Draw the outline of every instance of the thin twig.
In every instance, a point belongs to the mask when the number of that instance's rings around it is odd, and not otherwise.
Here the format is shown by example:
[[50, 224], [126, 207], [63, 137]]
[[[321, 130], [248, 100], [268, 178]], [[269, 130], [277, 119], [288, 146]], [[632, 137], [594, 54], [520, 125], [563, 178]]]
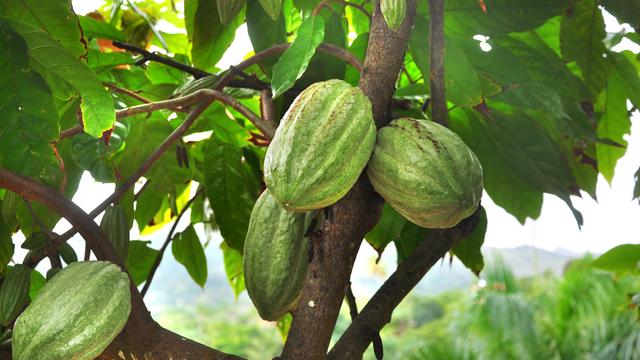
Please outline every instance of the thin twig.
[[431, 115], [431, 119], [447, 127], [447, 105], [445, 95], [445, 70], [444, 65], [445, 50], [444, 27], [444, 0], [429, 0], [430, 21], [429, 22], [430, 29], [429, 35], [430, 57], [430, 79]]
[[[356, 300], [352, 290], [351, 283], [347, 287], [345, 298], [349, 307], [350, 315], [353, 323], [358, 315], [358, 310]], [[384, 350], [382, 340], [379, 331], [373, 331], [373, 337], [372, 341], [374, 350], [374, 354], [377, 360], [382, 360], [384, 356]]]
[[156, 54], [148, 51], [137, 46], [122, 42], [116, 41], [111, 42], [115, 47], [139, 54], [143, 56], [143, 59], [158, 62], [169, 66], [190, 74], [196, 78], [201, 78], [207, 76], [214, 75], [206, 71], [192, 67], [182, 63], [176, 61], [167, 57]]
[[331, 2], [335, 2], [340, 3], [346, 6], [350, 6], [355, 8], [359, 10], [366, 16], [371, 20], [371, 14], [361, 5], [343, 0], [324, 0], [322, 1], [316, 5], [312, 11], [312, 16], [317, 16], [324, 7], [326, 7], [330, 8], [329, 3]]
[[260, 104], [261, 116], [264, 121], [270, 124], [275, 128], [277, 128], [276, 117], [276, 112], [275, 107], [273, 102], [271, 89], [266, 89], [261, 91], [260, 98]]
[[120, 87], [112, 83], [108, 82], [104, 82], [104, 85], [110, 89], [115, 91], [129, 96], [143, 103], [151, 103], [152, 101], [146, 98], [131, 90]]
[[172, 239], [173, 239], [173, 235], [182, 217], [190, 207], [195, 200], [203, 193], [202, 188], [199, 188], [192, 198], [186, 203], [178, 215], [171, 228], [164, 242], [157, 255], [153, 265], [151, 268], [142, 290], [141, 291], [141, 296], [144, 297], [147, 292], [154, 277], [155, 273], [161, 262], [163, 255]]
[[[31, 216], [34, 220], [40, 229], [45, 235], [49, 239], [49, 243], [53, 244], [57, 243], [56, 236], [52, 231], [47, 228], [42, 220], [38, 216], [33, 208], [31, 204], [27, 199], [23, 198], [23, 200]], [[60, 259], [57, 252], [46, 252], [46, 256], [50, 259], [52, 269], [53, 268], [61, 268], [62, 266]]]

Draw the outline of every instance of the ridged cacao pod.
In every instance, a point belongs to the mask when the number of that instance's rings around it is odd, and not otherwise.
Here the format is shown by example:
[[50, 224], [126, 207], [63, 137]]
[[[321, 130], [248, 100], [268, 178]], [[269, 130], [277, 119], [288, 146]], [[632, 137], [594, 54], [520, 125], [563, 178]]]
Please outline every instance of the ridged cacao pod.
[[396, 31], [400, 28], [406, 16], [406, 0], [381, 0], [380, 4], [380, 8], [383, 16], [388, 26], [391, 30]]
[[394, 208], [409, 220], [420, 226], [428, 228], [446, 228], [454, 226], [461, 220], [471, 215], [478, 206], [482, 193], [482, 166], [472, 150], [452, 131], [432, 121], [402, 118], [393, 121], [388, 125], [379, 130], [375, 149], [368, 166], [368, 175], [375, 190]]
[[8, 271], [0, 289], [0, 323], [5, 326], [11, 323], [22, 309], [28, 299], [31, 274], [31, 270], [29, 267], [19, 264], [17, 264]]
[[129, 281], [128, 276], [112, 263], [103, 261], [75, 262], [60, 271], [48, 281], [36, 298], [17, 319], [14, 327], [12, 341], [13, 360], [85, 360], [93, 359], [102, 353], [105, 349], [122, 330], [128, 318], [131, 307]]
[[106, 208], [105, 213], [101, 221], [100, 226], [110, 240], [123, 261], [127, 259], [129, 243], [130, 239], [129, 224], [126, 213], [122, 206], [118, 205], [113, 205]]
[[265, 12], [267, 13], [272, 20], [276, 21], [278, 18], [280, 14], [282, 2], [282, 0], [259, 0], [260, 3]]
[[372, 115], [370, 101], [360, 90], [341, 80], [331, 80], [312, 84], [296, 98], [283, 118], [267, 151], [264, 165], [265, 181], [272, 195], [286, 210], [300, 212], [326, 207], [336, 202], [348, 192], [355, 183], [366, 165], [375, 144], [376, 130]]
[[240, 11], [245, 4], [246, 0], [216, 0], [219, 17], [221, 22], [223, 26], [229, 25], [236, 16]]
[[305, 214], [288, 212], [281, 207], [266, 190], [259, 198], [253, 208], [244, 247], [244, 274], [245, 286], [249, 296], [263, 319], [271, 321], [277, 320], [294, 306], [304, 281], [308, 267], [307, 242], [304, 237], [305, 227]]

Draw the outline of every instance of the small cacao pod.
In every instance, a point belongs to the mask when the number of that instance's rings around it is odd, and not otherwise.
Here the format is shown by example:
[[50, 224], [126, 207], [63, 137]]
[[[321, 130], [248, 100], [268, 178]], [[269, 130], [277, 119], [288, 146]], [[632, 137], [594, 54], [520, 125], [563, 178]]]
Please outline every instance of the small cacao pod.
[[123, 329], [128, 318], [131, 308], [129, 278], [117, 265], [104, 261], [90, 261], [88, 262], [75, 262], [62, 269], [46, 283], [36, 298], [17, 319], [14, 326], [12, 338], [12, 352], [14, 360], [91, 360], [101, 354], [104, 350]]
[[360, 90], [341, 80], [331, 80], [312, 84], [296, 98], [283, 118], [267, 151], [264, 165], [265, 181], [272, 195], [286, 210], [300, 212], [326, 207], [334, 203], [344, 196], [356, 182], [371, 155], [375, 143], [376, 129], [372, 114], [370, 101]]
[[118, 205], [112, 205], [106, 208], [105, 213], [101, 221], [100, 226], [110, 240], [123, 261], [127, 259], [129, 243], [130, 239], [129, 224], [126, 213], [122, 206]]
[[218, 12], [221, 23], [225, 26], [229, 25], [240, 11], [245, 4], [246, 0], [216, 0]]
[[461, 220], [471, 215], [478, 206], [482, 193], [482, 167], [474, 153], [457, 134], [432, 121], [403, 118], [392, 121], [389, 125], [379, 130], [375, 149], [368, 166], [368, 175], [375, 190], [395, 209], [413, 223], [426, 228], [446, 228], [454, 226]]
[[260, 3], [265, 12], [267, 13], [272, 20], [276, 21], [278, 18], [280, 14], [282, 2], [282, 0], [259, 0]]
[[259, 198], [253, 208], [244, 247], [244, 274], [245, 286], [249, 296], [263, 319], [271, 321], [277, 320], [294, 306], [302, 286], [307, 271], [308, 263], [305, 233], [305, 214], [288, 212], [281, 207], [266, 190]]
[[398, 31], [404, 21], [406, 14], [406, 0], [380, 0], [380, 8], [383, 16], [389, 28], [394, 31]]

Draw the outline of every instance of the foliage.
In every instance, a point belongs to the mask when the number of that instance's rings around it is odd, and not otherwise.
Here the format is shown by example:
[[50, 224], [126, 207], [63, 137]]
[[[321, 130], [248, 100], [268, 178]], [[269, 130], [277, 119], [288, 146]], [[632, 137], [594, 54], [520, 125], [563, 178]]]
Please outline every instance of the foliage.
[[[370, 29], [370, 15], [379, 13], [375, 2], [232, 0], [110, 0], [90, 14], [78, 16], [68, 1], [4, 0], [0, 12], [0, 170], [23, 176], [70, 199], [74, 196], [85, 171], [97, 181], [116, 185], [116, 193], [91, 213], [91, 219], [108, 210], [103, 223], [134, 283], [148, 287], [167, 247], [196, 283], [203, 287], [208, 275], [204, 250], [210, 240], [199, 237], [195, 228], [221, 232], [226, 273], [236, 296], [243, 291], [242, 258], [251, 210], [265, 188], [263, 163], [271, 135], [297, 95], [312, 84], [338, 78], [354, 86], [371, 68], [357, 66], [365, 57], [369, 38], [387, 29]], [[539, 217], [545, 192], [563, 199], [581, 227], [583, 219], [571, 196], [594, 196], [600, 173], [610, 183], [617, 161], [625, 154], [630, 126], [628, 103], [640, 108], [640, 58], [630, 51], [616, 51], [623, 38], [640, 44], [640, 5], [637, 1], [581, 0], [447, 0], [445, 7], [445, 77], [449, 127], [473, 150], [482, 165], [484, 188], [493, 201], [522, 222]], [[557, 297], [529, 296], [503, 267], [487, 269], [488, 287], [477, 292], [474, 302], [465, 304], [470, 317], [455, 319], [450, 326], [468, 327], [473, 342], [428, 344], [421, 356], [435, 356], [455, 347], [451, 358], [570, 357], [577, 356], [606, 357], [635, 347], [638, 333], [627, 317], [611, 312], [598, 317], [584, 315], [600, 311], [586, 303], [571, 304], [578, 289], [593, 293], [593, 304], [614, 307], [624, 303], [608, 297], [627, 289], [627, 280], [612, 284], [608, 276], [592, 268], [569, 272], [566, 282], [555, 286]], [[50, 275], [79, 258], [74, 249], [64, 244], [78, 229], [63, 235], [50, 232], [62, 217], [53, 208], [30, 202], [39, 198], [27, 189], [22, 195], [0, 189], [0, 251], [2, 330], [7, 331], [17, 308], [34, 298], [46, 279], [40, 272], [32, 271], [26, 300], [26, 272], [21, 274], [19, 297], [7, 296], [20, 266], [36, 267], [46, 256], [51, 260]], [[419, 1], [413, 23], [403, 64], [390, 104], [372, 104], [390, 108], [392, 117], [428, 118], [431, 80], [430, 58], [428, 1]], [[387, 205], [379, 222], [360, 226], [371, 230], [365, 238], [380, 253], [393, 241], [402, 262], [432, 232], [409, 222]], [[489, 220], [484, 214], [477, 229], [452, 250], [476, 274], [485, 266], [480, 250]], [[625, 273], [638, 263], [626, 247], [621, 255], [615, 248], [591, 265]], [[144, 236], [171, 227], [165, 245], [159, 250], [129, 236], [136, 226]], [[234, 55], [229, 47], [245, 23], [253, 50]], [[636, 29], [617, 34], [606, 33], [603, 10]], [[13, 255], [16, 245], [30, 250], [22, 265]], [[233, 57], [234, 68], [220, 69], [221, 59]], [[19, 232], [27, 239], [23, 244], [12, 244]], [[635, 198], [640, 196], [640, 180], [636, 174]], [[407, 14], [413, 14], [413, 1], [406, 1]], [[403, 38], [389, 37], [385, 42], [402, 42]], [[361, 139], [347, 139], [356, 146]], [[389, 119], [374, 119], [381, 125]]]

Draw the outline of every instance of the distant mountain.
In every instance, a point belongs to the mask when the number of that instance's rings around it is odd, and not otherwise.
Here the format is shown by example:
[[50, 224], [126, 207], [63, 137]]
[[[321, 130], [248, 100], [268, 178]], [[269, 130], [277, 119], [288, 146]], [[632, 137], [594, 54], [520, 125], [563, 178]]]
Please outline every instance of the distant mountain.
[[[222, 254], [213, 240], [206, 249], [208, 268], [208, 279], [203, 290], [193, 282], [182, 265], [176, 262], [170, 252], [166, 253], [147, 296], [146, 300], [152, 312], [157, 313], [169, 309], [183, 308], [187, 309], [199, 304], [214, 308], [236, 303], [241, 309], [251, 305], [245, 292], [236, 300], [228, 283], [224, 271]], [[489, 263], [495, 256], [500, 256], [512, 269], [518, 278], [542, 274], [549, 271], [555, 275], [560, 276], [566, 264], [571, 260], [582, 255], [565, 249], [549, 251], [529, 246], [523, 246], [512, 248], [484, 248], [485, 263]], [[378, 289], [395, 268], [396, 256], [393, 247], [389, 247], [376, 266], [375, 261], [377, 255], [369, 248], [363, 248], [354, 267], [354, 272], [351, 279], [354, 292], [358, 298], [369, 297]], [[449, 290], [466, 288], [477, 281], [477, 277], [468, 270], [455, 257], [451, 263], [448, 257], [435, 265], [428, 274], [418, 285], [414, 291], [422, 295], [435, 295]]]

